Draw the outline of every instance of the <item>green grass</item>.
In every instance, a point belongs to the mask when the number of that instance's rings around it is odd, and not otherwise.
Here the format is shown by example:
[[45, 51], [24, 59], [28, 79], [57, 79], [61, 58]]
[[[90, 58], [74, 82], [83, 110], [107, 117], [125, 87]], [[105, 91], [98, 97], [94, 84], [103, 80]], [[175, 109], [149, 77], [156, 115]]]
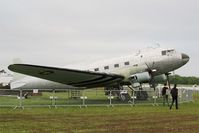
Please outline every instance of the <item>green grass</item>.
[[0, 108], [0, 133], [48, 133], [52, 132], [61, 133], [93, 133], [93, 132], [97, 133], [106, 132], [111, 133], [136, 132], [141, 133], [145, 132], [150, 133], [158, 132], [165, 133], [198, 133], [199, 129], [199, 94], [194, 94], [194, 102], [181, 104], [178, 110], [169, 110], [168, 107], [158, 106], [137, 106], [133, 107], [127, 106], [117, 106], [108, 108], [106, 107], [96, 107], [80, 108], [76, 107], [52, 108], [53, 109], [45, 108], [25, 108], [24, 110], [18, 109], [14, 110], [11, 108]]

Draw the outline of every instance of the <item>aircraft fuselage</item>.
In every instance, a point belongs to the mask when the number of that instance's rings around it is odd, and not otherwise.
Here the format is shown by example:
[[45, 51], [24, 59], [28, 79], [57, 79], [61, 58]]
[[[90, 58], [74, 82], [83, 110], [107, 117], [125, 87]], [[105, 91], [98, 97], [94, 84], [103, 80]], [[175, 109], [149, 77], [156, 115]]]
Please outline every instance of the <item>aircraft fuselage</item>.
[[[150, 80], [152, 76], [153, 77], [165, 74], [175, 70], [181, 67], [186, 64], [189, 60], [189, 56], [185, 54], [177, 52], [173, 49], [153, 48], [149, 48], [151, 49], [146, 49], [138, 51], [138, 52], [131, 55], [113, 59], [100, 61], [89, 64], [88, 65], [80, 66], [73, 67], [72, 69], [85, 70], [95, 72], [109, 73], [121, 75], [124, 77], [123, 83], [129, 83], [131, 84], [137, 82], [142, 82], [142, 83], [151, 81]], [[16, 88], [29, 89], [50, 89], [55, 88], [53, 89], [60, 88], [58, 89], [74, 88], [74, 86], [58, 83], [46, 80], [28, 76], [16, 81], [11, 84], [12, 89]], [[99, 86], [97, 84], [94, 86], [90, 86], [92, 87], [102, 87], [99, 83]], [[109, 85], [112, 86], [112, 84]]]

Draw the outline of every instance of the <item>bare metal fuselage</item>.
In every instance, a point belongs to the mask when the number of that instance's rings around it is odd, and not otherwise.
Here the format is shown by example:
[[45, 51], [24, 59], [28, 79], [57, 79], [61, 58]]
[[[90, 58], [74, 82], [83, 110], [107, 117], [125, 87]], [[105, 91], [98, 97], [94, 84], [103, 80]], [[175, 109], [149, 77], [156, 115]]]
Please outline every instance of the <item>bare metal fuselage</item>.
[[[129, 78], [133, 75], [135, 75], [141, 73], [148, 72], [150, 68], [152, 72], [153, 70], [153, 76], [156, 76], [164, 74], [175, 70], [186, 64], [189, 60], [189, 57], [185, 54], [179, 53], [174, 50], [158, 48], [154, 49], [148, 49], [140, 51], [137, 53], [131, 55], [113, 59], [100, 61], [87, 65], [81, 66], [76, 66], [75, 69], [90, 71], [95, 71], [105, 73], [111, 73], [115, 74], [122, 75], [124, 78], [123, 82], [126, 83], [131, 83], [130, 82]], [[46, 80], [28, 76], [25, 77], [11, 82], [11, 89], [21, 88], [22, 89], [60, 89], [75, 88], [75, 86], [73, 86], [65, 84], [58, 83]], [[92, 87], [101, 87], [101, 86], [96, 85]]]

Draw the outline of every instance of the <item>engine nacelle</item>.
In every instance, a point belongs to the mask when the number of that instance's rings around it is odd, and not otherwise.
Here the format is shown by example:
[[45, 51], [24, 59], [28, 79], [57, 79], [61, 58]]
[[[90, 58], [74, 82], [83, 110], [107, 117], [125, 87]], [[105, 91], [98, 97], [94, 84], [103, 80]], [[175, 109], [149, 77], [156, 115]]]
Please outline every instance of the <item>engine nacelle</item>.
[[147, 82], [151, 80], [151, 77], [149, 73], [147, 72], [143, 72], [141, 73], [135, 74], [130, 76], [129, 78], [132, 83], [143, 83]]
[[135, 74], [130, 76], [129, 79], [131, 82], [133, 86], [134, 87], [138, 87], [143, 83], [148, 83], [152, 86], [153, 85], [158, 85], [156, 84], [162, 81], [166, 81], [166, 75], [164, 74], [158, 76], [154, 76], [153, 79], [153, 81], [151, 75], [147, 72], [143, 72], [141, 73]]

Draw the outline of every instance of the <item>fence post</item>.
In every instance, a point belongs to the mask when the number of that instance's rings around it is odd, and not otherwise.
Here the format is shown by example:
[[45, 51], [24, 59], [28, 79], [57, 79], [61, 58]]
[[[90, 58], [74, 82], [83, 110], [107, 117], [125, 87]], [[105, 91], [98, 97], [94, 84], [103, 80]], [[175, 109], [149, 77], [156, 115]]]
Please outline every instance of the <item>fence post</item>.
[[112, 93], [110, 89], [109, 99], [110, 101], [110, 107], [112, 104], [111, 93]]
[[113, 108], [112, 102], [113, 96], [112, 95], [112, 91], [110, 89], [109, 99], [110, 101], [109, 106], [112, 106]]
[[135, 91], [133, 89], [133, 106], [135, 106]]
[[83, 107], [87, 107], [87, 104], [86, 106], [85, 101], [87, 98], [84, 94], [84, 90], [82, 90], [82, 96], [80, 97], [82, 100], [82, 106], [80, 106], [80, 108]]
[[20, 106], [18, 107], [22, 108], [22, 89], [20, 89]]
[[85, 108], [85, 100], [84, 91], [82, 92], [83, 94], [82, 93], [83, 99], [82, 97], [83, 100], [83, 105]]
[[153, 97], [154, 101], [153, 106], [158, 106], [157, 99], [158, 98], [157, 91], [155, 91], [155, 95]]
[[55, 89], [53, 89], [53, 93], [52, 106], [56, 107], [54, 106], [56, 106], [55, 103], [56, 105], [55, 100]]

